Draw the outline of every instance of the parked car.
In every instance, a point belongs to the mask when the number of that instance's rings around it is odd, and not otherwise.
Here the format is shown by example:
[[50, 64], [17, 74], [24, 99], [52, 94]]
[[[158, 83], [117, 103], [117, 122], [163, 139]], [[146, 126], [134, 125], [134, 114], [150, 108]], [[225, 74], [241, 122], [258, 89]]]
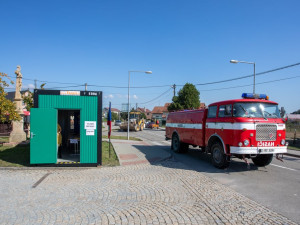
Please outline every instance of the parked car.
[[149, 122], [146, 126], [146, 128], [149, 128], [154, 129], [154, 128], [158, 129], [159, 125], [155, 124], [155, 122]]
[[121, 120], [116, 120], [115, 122], [115, 126], [120, 126], [121, 124]]

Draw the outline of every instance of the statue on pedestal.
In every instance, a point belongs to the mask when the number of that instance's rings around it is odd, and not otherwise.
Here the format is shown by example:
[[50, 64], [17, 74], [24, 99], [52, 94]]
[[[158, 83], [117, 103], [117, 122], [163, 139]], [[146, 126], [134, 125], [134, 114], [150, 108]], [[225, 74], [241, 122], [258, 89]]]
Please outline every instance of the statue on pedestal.
[[22, 81], [21, 67], [19, 66], [17, 66], [17, 68], [15, 72], [16, 76], [16, 87], [14, 103], [16, 104], [16, 109], [17, 113], [19, 113], [21, 117], [21, 120], [17, 121], [12, 121], [12, 128], [13, 128], [9, 138], [9, 142], [21, 142], [26, 140], [26, 134], [23, 127], [24, 125], [24, 114], [22, 106], [22, 99], [21, 95]]

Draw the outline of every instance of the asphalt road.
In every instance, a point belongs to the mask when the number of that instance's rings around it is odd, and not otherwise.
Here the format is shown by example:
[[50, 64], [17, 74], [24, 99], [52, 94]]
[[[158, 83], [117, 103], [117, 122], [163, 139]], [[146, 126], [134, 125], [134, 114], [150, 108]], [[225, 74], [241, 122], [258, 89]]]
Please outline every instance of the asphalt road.
[[[300, 159], [286, 156], [284, 158], [284, 162], [274, 159], [270, 165], [266, 167], [257, 167], [251, 163], [249, 169], [244, 161], [237, 159], [233, 159], [228, 169], [222, 170], [215, 168], [211, 163], [210, 156], [200, 152], [195, 148], [191, 148], [187, 154], [173, 154], [175, 160], [183, 163], [189, 166], [192, 170], [200, 172], [216, 180], [220, 183], [230, 187], [240, 193], [255, 201], [300, 224]], [[130, 136], [139, 137], [153, 145], [165, 151], [171, 152], [170, 147], [170, 141], [165, 141], [164, 138], [165, 130], [151, 130], [147, 129], [141, 132], [130, 132]], [[126, 135], [126, 132], [115, 131], [113, 135]]]

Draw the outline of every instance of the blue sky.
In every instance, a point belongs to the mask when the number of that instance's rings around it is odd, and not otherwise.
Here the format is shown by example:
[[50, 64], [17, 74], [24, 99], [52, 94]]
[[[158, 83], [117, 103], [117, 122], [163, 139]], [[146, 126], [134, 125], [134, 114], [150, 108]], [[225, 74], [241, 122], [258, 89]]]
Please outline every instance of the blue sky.
[[[64, 1], [51, 1], [1, 1], [0, 5], [2, 18], [0, 22], [1, 31], [0, 46], [1, 51], [0, 71], [13, 76], [17, 65], [21, 65], [22, 69], [24, 88], [33, 87], [33, 80], [48, 81], [45, 87], [67, 90], [83, 90], [84, 86], [74, 87], [69, 86], [88, 84], [88, 90], [103, 91], [104, 96], [103, 101], [106, 107], [111, 100], [113, 107], [121, 109], [122, 103], [127, 103], [128, 70], [151, 70], [154, 74], [131, 73], [130, 85], [134, 87], [165, 86], [157, 88], [130, 88], [131, 103], [151, 109], [155, 106], [170, 102], [173, 95], [172, 84], [178, 85], [177, 92], [186, 83], [200, 84], [253, 74], [253, 66], [246, 64], [232, 64], [228, 62], [232, 59], [256, 62], [256, 73], [300, 62], [300, 5], [300, 1], [245, 1], [235, 0], [219, 1], [213, 0], [209, 1], [193, 0], [188, 1], [166, 0], [140, 0]], [[270, 99], [285, 107], [288, 113], [300, 109], [300, 65], [286, 69], [256, 77], [256, 92], [270, 94]], [[209, 104], [215, 101], [240, 98], [242, 92], [253, 92], [253, 77], [232, 82], [210, 85], [196, 86], [200, 92], [200, 101]], [[125, 88], [99, 87], [95, 86], [112, 86]], [[250, 86], [235, 88], [229, 88], [244, 85]], [[61, 84], [52, 82], [69, 83], [73, 84]]]

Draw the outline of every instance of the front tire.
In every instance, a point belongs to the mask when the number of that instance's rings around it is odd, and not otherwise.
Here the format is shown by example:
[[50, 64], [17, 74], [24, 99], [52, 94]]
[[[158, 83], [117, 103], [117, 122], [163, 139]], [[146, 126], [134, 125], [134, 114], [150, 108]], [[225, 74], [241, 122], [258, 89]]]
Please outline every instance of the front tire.
[[214, 144], [213, 144], [211, 148], [211, 150], [212, 162], [215, 167], [220, 169], [227, 168], [229, 165], [229, 161], [227, 159], [226, 154], [224, 154], [224, 150], [222, 144], [218, 142]]
[[257, 166], [259, 167], [263, 167], [268, 165], [272, 162], [273, 156], [273, 154], [265, 154], [261, 155], [258, 155], [254, 158], [252, 158], [253, 163]]
[[188, 150], [189, 145], [185, 143], [180, 142], [179, 136], [176, 134], [175, 133], [172, 137], [172, 143], [171, 148], [174, 152], [179, 153], [186, 153]]

